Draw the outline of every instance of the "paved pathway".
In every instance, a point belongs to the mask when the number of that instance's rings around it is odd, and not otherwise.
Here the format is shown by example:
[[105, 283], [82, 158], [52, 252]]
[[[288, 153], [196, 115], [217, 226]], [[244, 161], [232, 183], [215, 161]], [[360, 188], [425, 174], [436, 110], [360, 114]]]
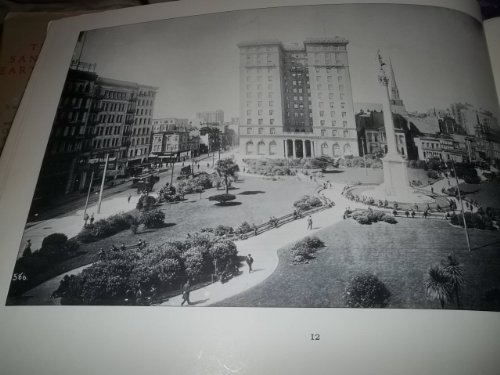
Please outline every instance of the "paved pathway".
[[[263, 233], [245, 240], [235, 242], [240, 255], [245, 255], [251, 253], [254, 260], [254, 273], [248, 273], [248, 268], [244, 268], [244, 273], [224, 283], [217, 282], [191, 292], [190, 299], [194, 306], [207, 306], [236, 295], [262, 282], [274, 272], [278, 264], [277, 250], [285, 245], [299, 240], [308, 235], [313, 234], [319, 230], [343, 220], [343, 214], [346, 208], [364, 208], [365, 206], [359, 203], [349, 201], [340, 194], [345, 185], [333, 183], [331, 188], [322, 191], [321, 194], [335, 202], [335, 206], [320, 212], [311, 215], [313, 222], [313, 230], [307, 230], [307, 222], [305, 218], [291, 222], [280, 227]], [[163, 305], [174, 306], [181, 306], [182, 296], [178, 295], [161, 304]]]

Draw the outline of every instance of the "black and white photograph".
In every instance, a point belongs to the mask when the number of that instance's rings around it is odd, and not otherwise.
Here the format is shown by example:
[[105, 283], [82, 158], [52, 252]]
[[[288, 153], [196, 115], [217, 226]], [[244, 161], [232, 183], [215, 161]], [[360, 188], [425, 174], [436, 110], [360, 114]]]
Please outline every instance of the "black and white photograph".
[[295, 6], [222, 12], [82, 31], [78, 37], [55, 115], [19, 248], [6, 305], [109, 305], [178, 307], [361, 308], [474, 310], [500, 311], [500, 141], [499, 108], [482, 24], [473, 17], [455, 10], [428, 6], [373, 4]]

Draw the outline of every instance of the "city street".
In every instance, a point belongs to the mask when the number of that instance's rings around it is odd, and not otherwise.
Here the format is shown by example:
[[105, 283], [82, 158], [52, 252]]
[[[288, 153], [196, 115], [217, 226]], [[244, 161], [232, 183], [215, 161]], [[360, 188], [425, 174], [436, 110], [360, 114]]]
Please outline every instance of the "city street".
[[[25, 229], [17, 258], [21, 257], [26, 243], [31, 240], [32, 250], [40, 249], [43, 238], [53, 233], [63, 233], [69, 238], [76, 236], [80, 231], [84, 224], [84, 211], [86, 196], [82, 195], [78, 199], [68, 202], [60, 206], [52, 208], [49, 211], [59, 212], [59, 215], [48, 219], [35, 222], [28, 222]], [[114, 186], [104, 190], [100, 213], [97, 213], [99, 191], [94, 191], [91, 196], [87, 210], [89, 216], [93, 215], [96, 221], [114, 214], [129, 211], [135, 208], [140, 196], [137, 192], [137, 189], [131, 187], [132, 182], [130, 181], [123, 184]], [[199, 169], [195, 167], [195, 173], [204, 172], [213, 173], [212, 162], [219, 160], [217, 151], [215, 154], [203, 155], [195, 159], [199, 162]], [[171, 181], [172, 177], [171, 168], [159, 174], [160, 179], [154, 186], [153, 194], [163, 186]], [[191, 165], [191, 159], [184, 162], [176, 162], [174, 168], [173, 179], [174, 185], [180, 175], [181, 167]], [[233, 155], [231, 151], [221, 152], [221, 157], [229, 157]], [[128, 202], [129, 195], [131, 198]]]

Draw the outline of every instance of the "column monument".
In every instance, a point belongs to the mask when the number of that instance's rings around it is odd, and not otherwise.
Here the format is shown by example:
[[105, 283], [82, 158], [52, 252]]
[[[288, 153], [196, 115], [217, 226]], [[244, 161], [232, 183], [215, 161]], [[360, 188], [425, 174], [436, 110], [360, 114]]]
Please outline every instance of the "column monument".
[[380, 72], [378, 77], [379, 81], [383, 87], [383, 113], [385, 130], [387, 142], [387, 153], [382, 160], [383, 164], [384, 182], [384, 189], [387, 199], [406, 202], [410, 201], [411, 194], [407, 169], [407, 161], [401, 157], [397, 150], [396, 141], [389, 90], [389, 86], [390, 80], [384, 68], [386, 64], [382, 59], [380, 52], [378, 56], [380, 67]]

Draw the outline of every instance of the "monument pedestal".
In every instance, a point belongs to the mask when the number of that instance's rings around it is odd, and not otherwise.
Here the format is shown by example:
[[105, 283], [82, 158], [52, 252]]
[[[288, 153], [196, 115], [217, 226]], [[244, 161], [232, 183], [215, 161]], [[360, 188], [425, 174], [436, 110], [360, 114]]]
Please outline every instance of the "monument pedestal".
[[410, 202], [411, 193], [409, 184], [409, 180], [407, 168], [407, 161], [398, 154], [396, 153], [388, 153], [382, 160], [383, 164], [384, 184], [384, 189], [388, 200], [392, 200], [404, 202]]

